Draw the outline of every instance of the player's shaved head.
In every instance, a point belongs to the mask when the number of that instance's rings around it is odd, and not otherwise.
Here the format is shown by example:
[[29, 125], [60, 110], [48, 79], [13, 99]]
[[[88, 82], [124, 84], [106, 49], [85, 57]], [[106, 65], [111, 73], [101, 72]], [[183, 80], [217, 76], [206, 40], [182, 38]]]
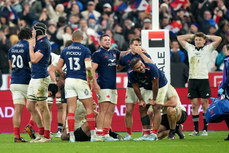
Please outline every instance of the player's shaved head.
[[83, 38], [83, 33], [79, 30], [77, 30], [73, 32], [72, 37], [73, 42], [76, 41], [81, 41]]

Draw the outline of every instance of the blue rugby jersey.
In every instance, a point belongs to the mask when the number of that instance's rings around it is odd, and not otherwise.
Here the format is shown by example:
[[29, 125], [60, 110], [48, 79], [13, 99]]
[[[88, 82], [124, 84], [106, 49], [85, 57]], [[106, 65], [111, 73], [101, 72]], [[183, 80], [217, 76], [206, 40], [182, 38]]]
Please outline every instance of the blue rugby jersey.
[[139, 85], [139, 87], [143, 87], [148, 90], [152, 90], [152, 80], [156, 80], [154, 79], [159, 78], [159, 88], [160, 88], [166, 85], [168, 81], [167, 80], [165, 76], [154, 64], [150, 63], [145, 63], [145, 73], [142, 73], [136, 72], [131, 69], [128, 71], [128, 79], [131, 84], [134, 83], [138, 83]]
[[70, 46], [69, 46], [62, 51], [60, 58], [62, 58], [63, 59], [65, 63], [67, 68], [67, 72], [66, 77], [69, 78], [75, 78], [85, 80], [87, 80], [86, 75], [85, 58], [89, 58], [91, 57], [91, 53], [89, 49], [80, 43], [76, 42], [75, 42]]
[[120, 51], [116, 50], [110, 50], [108, 51], [102, 48], [99, 49], [99, 50], [94, 53], [93, 52], [92, 58], [92, 62], [93, 62], [99, 65], [98, 66], [97, 70], [98, 76], [97, 81], [101, 89], [116, 89], [116, 68], [117, 60], [119, 59], [120, 55]]
[[44, 55], [43, 56], [38, 63], [34, 64], [33, 62], [32, 65], [31, 70], [32, 74], [32, 78], [35, 79], [44, 78], [49, 76], [48, 70], [47, 70], [49, 62], [50, 54], [51, 50], [51, 46], [49, 41], [47, 37], [47, 36], [44, 37], [36, 41], [36, 46], [35, 44], [34, 52], [39, 52]]
[[[126, 66], [127, 70], [130, 70], [131, 69], [130, 66], [129, 62], [134, 58], [138, 58], [141, 59], [142, 62], [145, 63], [144, 61], [139, 54], [135, 54], [135, 55], [130, 52], [131, 53], [125, 54], [127, 55], [122, 56], [119, 64], [122, 66]], [[128, 87], [132, 87], [131, 82], [130, 84], [128, 80], [127, 88]], [[150, 55], [146, 53], [144, 53], [147, 57], [151, 59]]]
[[31, 78], [31, 71], [29, 65], [30, 58], [29, 55], [29, 42], [25, 40], [22, 40], [20, 41], [9, 49], [8, 54], [8, 59], [11, 60], [12, 66], [11, 83], [12, 84], [29, 84], [29, 82]]

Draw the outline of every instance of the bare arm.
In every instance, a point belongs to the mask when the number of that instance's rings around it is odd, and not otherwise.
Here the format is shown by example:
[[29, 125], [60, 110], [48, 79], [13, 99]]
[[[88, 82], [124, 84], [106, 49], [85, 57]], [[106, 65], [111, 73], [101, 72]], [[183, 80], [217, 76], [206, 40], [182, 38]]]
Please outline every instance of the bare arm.
[[8, 60], [9, 64], [9, 67], [11, 71], [12, 69], [12, 64], [11, 60]]
[[139, 100], [139, 106], [145, 107], [146, 105], [146, 104], [141, 94], [141, 93], [138, 83], [133, 83], [132, 85], [135, 93], [137, 96]]
[[177, 105], [177, 97], [174, 96], [172, 97], [167, 101], [163, 104], [163, 106], [168, 107], [176, 107]]
[[142, 97], [138, 83], [133, 83], [132, 85], [135, 93], [137, 96], [140, 102], [141, 101], [143, 100], [143, 97]]
[[212, 45], [214, 48], [215, 49], [218, 47], [222, 40], [222, 38], [218, 36], [212, 35], [206, 35], [208, 39], [212, 40], [212, 42], [213, 40]]
[[118, 64], [116, 68], [116, 71], [119, 72], [125, 68], [127, 66], [123, 66], [119, 64]]
[[62, 78], [65, 78], [66, 77], [64, 72], [63, 72], [62, 68], [64, 64], [64, 61], [61, 57], [58, 62], [57, 69], [58, 72]]
[[93, 62], [92, 63], [92, 68], [93, 78], [94, 90], [96, 94], [97, 92], [97, 95], [100, 91], [100, 87], [97, 82], [96, 77], [96, 69], [98, 68], [98, 64]]
[[121, 51], [120, 54], [119, 60], [120, 60], [122, 56], [130, 52], [131, 51]]
[[87, 76], [88, 76], [90, 82], [93, 82], [93, 72], [92, 68], [91, 59], [89, 58], [85, 58], [85, 63], [87, 72]]
[[53, 64], [51, 64], [48, 70], [50, 77], [52, 80], [52, 81], [56, 82], [56, 78], [55, 71], [57, 70], [57, 66], [56, 68]]
[[144, 54], [145, 53], [147, 53], [145, 49], [141, 47], [136, 47], [135, 50], [136, 53], [141, 56], [141, 57], [144, 61], [146, 63], [150, 63], [154, 64], [152, 60], [153, 59], [151, 59]]
[[186, 35], [181, 35], [177, 37], [178, 40], [182, 47], [185, 48], [185, 47], [187, 40], [192, 39], [194, 38], [194, 34], [188, 34]]

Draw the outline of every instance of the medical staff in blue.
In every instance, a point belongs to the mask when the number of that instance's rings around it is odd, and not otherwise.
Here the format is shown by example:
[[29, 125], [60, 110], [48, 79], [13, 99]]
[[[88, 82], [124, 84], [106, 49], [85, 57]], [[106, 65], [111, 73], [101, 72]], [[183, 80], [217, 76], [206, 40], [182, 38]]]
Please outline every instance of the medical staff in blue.
[[[81, 31], [77, 30], [73, 32], [72, 37], [73, 44], [68, 47], [67, 47], [62, 51], [57, 67], [57, 69], [62, 78], [66, 77], [65, 84], [65, 97], [67, 98], [68, 110], [68, 117], [67, 115], [69, 134], [70, 132], [70, 137], [69, 141], [71, 142], [75, 142], [74, 130], [75, 120], [75, 112], [77, 104], [77, 98], [82, 102], [86, 110], [87, 114], [87, 120], [91, 133], [91, 140], [92, 142], [95, 137], [96, 139], [95, 132], [95, 118], [93, 108], [93, 102], [91, 90], [90, 88], [93, 81], [92, 69], [91, 62], [91, 54], [90, 50], [81, 44], [81, 42], [83, 39], [83, 35]], [[67, 73], [65, 77], [65, 74], [62, 68], [65, 63], [67, 68]], [[87, 80], [87, 76], [88, 78], [88, 83]]]
[[[220, 95], [224, 94], [225, 96], [225, 98], [229, 99], [229, 79], [228, 75], [229, 71], [229, 44], [228, 44], [224, 46], [223, 49], [225, 53], [226, 56], [224, 60], [223, 78], [221, 84], [219, 86], [218, 94]], [[229, 127], [229, 116], [225, 116], [225, 121], [227, 125], [228, 129]], [[229, 133], [228, 136], [223, 140], [229, 141]]]
[[29, 55], [29, 44], [28, 40], [32, 37], [32, 29], [26, 28], [22, 28], [18, 34], [18, 36], [20, 41], [9, 49], [8, 53], [9, 63], [10, 69], [12, 70], [10, 88], [12, 95], [14, 107], [15, 109], [13, 117], [14, 137], [15, 137], [14, 142], [28, 142], [21, 137], [20, 138], [20, 133], [21, 117], [22, 113], [25, 103], [25, 101], [27, 94], [28, 85], [31, 78], [31, 71], [29, 65], [30, 58]]
[[[128, 53], [126, 52], [121, 52], [117, 50], [111, 49], [111, 40], [109, 36], [105, 34], [100, 37], [100, 46], [99, 50], [95, 52], [92, 56], [92, 66], [94, 78], [94, 90], [96, 93], [98, 98], [99, 108], [99, 112], [97, 124], [97, 130], [96, 132], [98, 136], [102, 137], [103, 134], [105, 137], [105, 141], [118, 141], [109, 136], [109, 129], [110, 129], [115, 106], [117, 103], [117, 99], [116, 78], [116, 67], [117, 61], [122, 55]], [[98, 74], [98, 77], [96, 81], [96, 78], [96, 70]]]
[[[51, 141], [50, 134], [51, 123], [50, 112], [48, 108], [47, 101], [46, 101], [48, 96], [49, 74], [47, 70], [48, 66], [49, 58], [50, 58], [51, 46], [47, 36], [46, 33], [47, 28], [45, 24], [39, 22], [33, 26], [33, 35], [32, 39], [29, 40], [29, 53], [32, 65], [31, 68], [31, 78], [28, 89], [28, 100], [27, 107], [30, 112], [32, 117], [37, 124], [37, 125], [39, 129], [39, 135], [33, 140], [30, 141], [32, 142], [49, 142]], [[41, 113], [43, 117], [43, 123], [41, 117], [36, 108], [36, 104], [37, 104]]]
[[[150, 55], [147, 54], [145, 49], [141, 47], [141, 39], [138, 37], [131, 39], [130, 42], [129, 48], [130, 52], [127, 54], [121, 57], [120, 61], [118, 65], [117, 70], [120, 71], [125, 68], [128, 70], [130, 69], [130, 65], [129, 64], [132, 59], [136, 57], [141, 59], [145, 64], [145, 62], [149, 63], [153, 63], [151, 59]], [[126, 129], [127, 133], [124, 139], [124, 141], [128, 141], [132, 139], [132, 134], [133, 116], [133, 112], [135, 105], [138, 100], [138, 99], [135, 93], [134, 92], [132, 85], [128, 82], [126, 90], [125, 102], [126, 106], [126, 110], [125, 121]], [[149, 133], [151, 127], [149, 126], [151, 125], [146, 125], [142, 124], [143, 128], [143, 135]], [[149, 118], [147, 114], [142, 114], [141, 112], [141, 111], [145, 111], [143, 110], [147, 108], [145, 107], [141, 107], [140, 105], [141, 109], [139, 108], [140, 113], [140, 117], [143, 118]], [[144, 115], [142, 117], [141, 114]]]
[[[143, 135], [141, 140], [155, 141], [157, 138], [158, 131], [161, 121], [161, 111], [162, 105], [164, 102], [165, 96], [167, 92], [168, 88], [168, 82], [165, 76], [154, 64], [150, 63], [146, 63], [144, 64], [139, 58], [135, 58], [130, 61], [130, 66], [132, 69], [128, 71], [128, 79], [131, 84], [132, 84], [134, 91], [137, 96], [139, 100], [139, 105], [143, 107], [149, 107], [148, 104], [152, 105], [153, 109], [154, 116], [153, 123], [153, 129], [152, 134], [145, 136]], [[145, 124], [149, 124], [149, 120], [145, 120]], [[140, 87], [142, 87], [141, 91]]]

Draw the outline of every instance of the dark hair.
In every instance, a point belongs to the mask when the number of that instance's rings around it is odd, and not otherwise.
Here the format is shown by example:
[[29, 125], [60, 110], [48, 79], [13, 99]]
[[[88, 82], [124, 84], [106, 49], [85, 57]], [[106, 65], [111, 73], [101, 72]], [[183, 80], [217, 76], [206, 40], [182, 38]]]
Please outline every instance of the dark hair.
[[194, 37], [194, 38], [197, 37], [201, 37], [206, 40], [207, 38], [205, 34], [201, 32], [197, 32]]
[[107, 34], [103, 34], [102, 37], [101, 35], [99, 40], [101, 41], [103, 38], [104, 37], [109, 36], [107, 37], [111, 37]]
[[229, 50], [229, 44], [226, 45], [227, 50]]
[[32, 38], [32, 29], [25, 27], [27, 28], [23, 28], [19, 31], [18, 36], [19, 40], [29, 39]]
[[129, 44], [133, 44], [135, 40], [136, 41], [141, 42], [141, 39], [138, 37], [133, 38], [131, 39]]
[[72, 45], [73, 41], [71, 40], [67, 40], [65, 43], [65, 47], [67, 47], [71, 45]]
[[135, 64], [139, 62], [140, 60], [140, 59], [136, 57], [132, 59], [129, 64], [130, 64], [130, 67], [133, 68]]

